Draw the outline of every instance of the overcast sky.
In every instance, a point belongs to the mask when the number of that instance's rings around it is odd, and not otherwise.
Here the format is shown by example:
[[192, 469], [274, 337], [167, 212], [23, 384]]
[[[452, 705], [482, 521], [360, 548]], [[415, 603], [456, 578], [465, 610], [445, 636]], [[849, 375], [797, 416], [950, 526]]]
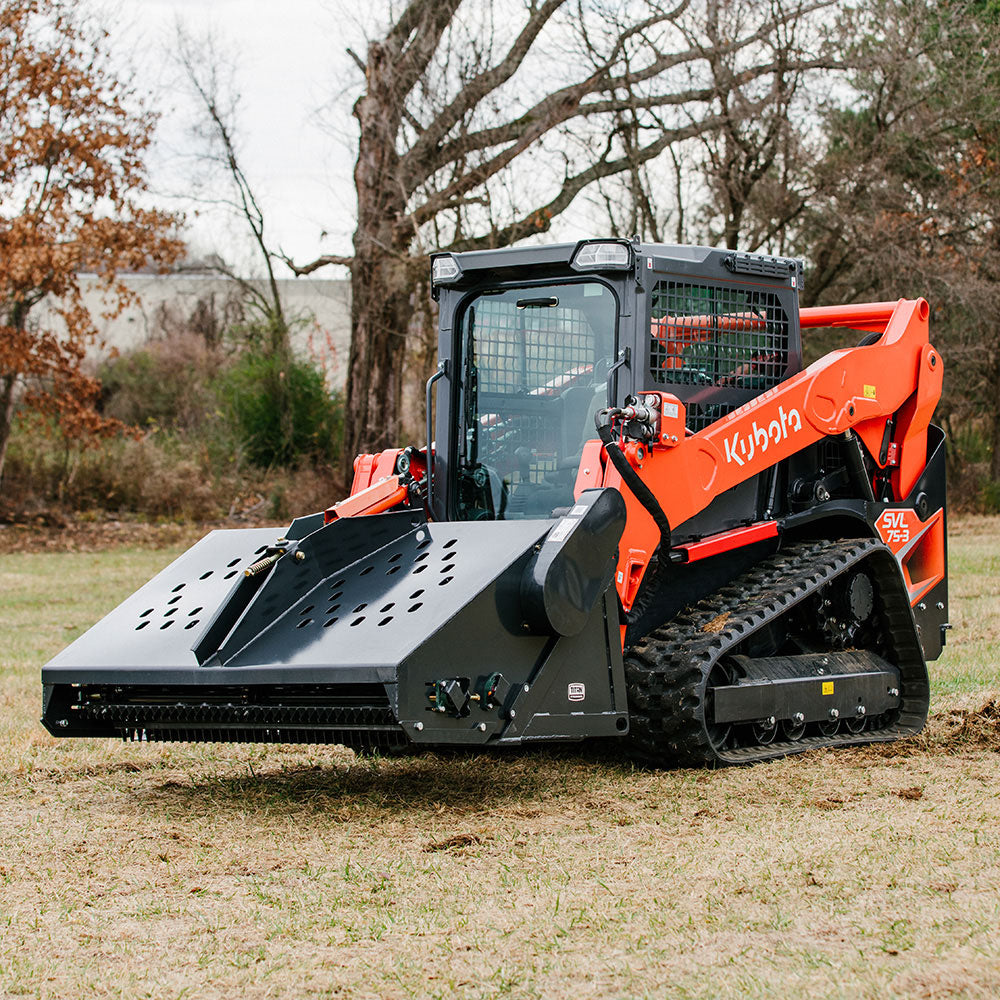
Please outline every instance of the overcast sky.
[[[387, 0], [190, 0], [85, 0], [110, 28], [112, 47], [161, 116], [156, 149], [150, 159], [152, 185], [163, 204], [186, 212], [188, 238], [194, 254], [218, 253], [243, 272], [260, 272], [245, 226], [228, 215], [189, 198], [199, 171], [195, 156], [201, 147], [189, 130], [198, 111], [172, 54], [178, 20], [195, 40], [211, 35], [218, 52], [234, 65], [239, 94], [238, 131], [241, 164], [264, 210], [268, 245], [304, 263], [323, 253], [351, 254], [355, 204], [352, 178], [357, 132], [351, 108], [363, 85], [363, 74], [347, 53], [348, 45], [364, 57], [366, 38], [386, 29], [377, 15], [391, 5]], [[581, 196], [541, 240], [574, 239], [604, 232], [603, 217]], [[325, 268], [316, 277], [346, 277], [344, 268]]]
[[[360, 73], [346, 54], [347, 44], [363, 45], [363, 32], [346, 14], [341, 0], [133, 0], [117, 8], [118, 26], [112, 31], [112, 45], [131, 63], [141, 87], [151, 92], [151, 104], [163, 114], [156, 153], [151, 161], [153, 182], [158, 191], [186, 209], [193, 246], [200, 251], [218, 250], [234, 262], [247, 253], [241, 230], [215, 211], [175, 197], [189, 191], [197, 168], [190, 158], [196, 147], [189, 131], [192, 112], [181, 87], [181, 78], [169, 57], [178, 17], [196, 38], [211, 30], [220, 49], [234, 57], [242, 99], [239, 114], [243, 165], [264, 207], [272, 242], [300, 261], [324, 252], [348, 253], [353, 229], [352, 154], [353, 123], [344, 87], [360, 83]], [[329, 125], [339, 126], [339, 136], [320, 126], [317, 112], [340, 94], [339, 113], [330, 110], [323, 116]], [[330, 269], [330, 278], [344, 274]]]

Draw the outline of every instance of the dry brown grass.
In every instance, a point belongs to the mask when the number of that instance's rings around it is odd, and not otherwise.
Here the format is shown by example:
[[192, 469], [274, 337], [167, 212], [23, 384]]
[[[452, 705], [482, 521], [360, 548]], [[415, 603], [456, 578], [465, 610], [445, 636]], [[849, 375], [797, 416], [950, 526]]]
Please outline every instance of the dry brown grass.
[[367, 761], [338, 749], [170, 746], [54, 741], [37, 726], [39, 664], [175, 553], [33, 554], [0, 557], [0, 994], [31, 997], [851, 997], [994, 997], [1000, 994], [1000, 714], [997, 657], [986, 637], [1000, 631], [999, 525], [963, 521], [952, 542], [955, 621], [965, 622], [935, 670], [935, 719], [920, 739], [889, 747], [815, 754], [751, 768], [714, 772], [637, 770], [609, 749]]

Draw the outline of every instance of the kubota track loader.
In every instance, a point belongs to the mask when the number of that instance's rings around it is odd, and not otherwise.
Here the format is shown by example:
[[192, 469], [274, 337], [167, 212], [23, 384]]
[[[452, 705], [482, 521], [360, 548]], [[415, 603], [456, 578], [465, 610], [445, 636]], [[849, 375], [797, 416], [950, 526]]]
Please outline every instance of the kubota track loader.
[[[435, 256], [432, 290], [440, 305], [439, 366], [427, 385], [427, 444], [357, 457], [351, 496], [326, 511], [298, 518], [284, 529], [215, 530], [50, 662], [43, 670], [44, 724], [53, 735], [196, 741], [331, 742], [371, 751], [440, 746], [484, 747], [600, 737], [619, 739], [652, 762], [704, 765], [754, 761], [812, 748], [896, 739], [921, 729], [928, 707], [927, 661], [940, 655], [947, 626], [944, 435], [929, 422], [942, 385], [942, 360], [928, 339], [928, 304], [922, 300], [799, 310], [800, 262], [760, 255], [615, 240], [588, 240], [573, 244]], [[864, 333], [860, 343], [801, 369], [802, 327], [847, 327]]]

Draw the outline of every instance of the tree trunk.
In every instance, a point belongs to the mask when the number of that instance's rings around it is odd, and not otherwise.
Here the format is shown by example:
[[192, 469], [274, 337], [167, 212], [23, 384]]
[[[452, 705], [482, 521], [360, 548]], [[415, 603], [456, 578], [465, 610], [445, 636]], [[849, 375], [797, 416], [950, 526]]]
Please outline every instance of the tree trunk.
[[[986, 409], [989, 416], [991, 453], [990, 458], [990, 477], [993, 483], [1000, 483], [1000, 412], [996, 406]], [[991, 377], [989, 381], [989, 398], [996, 400], [1000, 391], [1000, 358], [992, 365]]]
[[16, 377], [12, 374], [0, 377], [0, 484], [2, 484], [3, 474], [14, 414]]
[[401, 400], [406, 339], [410, 309], [409, 284], [399, 272], [407, 270], [397, 261], [388, 258], [377, 249], [356, 256], [352, 272], [352, 334], [345, 405], [345, 436], [344, 473], [350, 478], [354, 456], [364, 452], [372, 452], [399, 445]]
[[995, 410], [990, 412], [990, 445], [991, 449], [990, 470], [990, 478], [993, 483], [1000, 483], [1000, 415]]
[[740, 250], [742, 221], [746, 208], [746, 202], [744, 197], [730, 189], [728, 193], [728, 210], [726, 214], [724, 229], [724, 236], [727, 250]]
[[725, 243], [728, 250], [736, 250], [740, 249], [740, 223], [738, 219], [731, 218], [727, 220], [725, 228]]
[[367, 90], [353, 108], [360, 127], [358, 156], [354, 174], [359, 219], [354, 237], [354, 258], [351, 271], [352, 303], [352, 334], [346, 387], [343, 471], [349, 484], [352, 476], [354, 456], [399, 445], [404, 359], [411, 308], [410, 297], [415, 263], [409, 254], [413, 235], [398, 232], [398, 221], [406, 212], [405, 194], [398, 187], [398, 156], [396, 144], [400, 110], [394, 87], [394, 67], [380, 42], [369, 45], [367, 67]]

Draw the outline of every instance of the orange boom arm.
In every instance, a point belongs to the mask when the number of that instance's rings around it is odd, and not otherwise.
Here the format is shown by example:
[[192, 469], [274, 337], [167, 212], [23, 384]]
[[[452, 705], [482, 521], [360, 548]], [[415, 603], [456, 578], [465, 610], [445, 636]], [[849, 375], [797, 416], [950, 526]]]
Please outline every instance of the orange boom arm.
[[[663, 436], [649, 448], [626, 448], [633, 465], [659, 501], [671, 525], [678, 526], [706, 508], [717, 496], [827, 436], [854, 430], [872, 455], [877, 457], [889, 417], [896, 416], [892, 438], [897, 462], [890, 477], [897, 500], [909, 494], [925, 464], [928, 421], [941, 394], [943, 367], [940, 356], [929, 342], [927, 301], [920, 299], [886, 303], [801, 310], [802, 327], [840, 326], [880, 332], [882, 336], [872, 345], [835, 351], [696, 434], [665, 441]], [[627, 528], [621, 543], [617, 577], [623, 607], [630, 608], [645, 570], [660, 538], [656, 525], [608, 461], [600, 485], [618, 488], [625, 498], [628, 512]], [[581, 472], [576, 491], [595, 484], [586, 482]], [[683, 404], [674, 399], [679, 409], [679, 425], [684, 426]]]

